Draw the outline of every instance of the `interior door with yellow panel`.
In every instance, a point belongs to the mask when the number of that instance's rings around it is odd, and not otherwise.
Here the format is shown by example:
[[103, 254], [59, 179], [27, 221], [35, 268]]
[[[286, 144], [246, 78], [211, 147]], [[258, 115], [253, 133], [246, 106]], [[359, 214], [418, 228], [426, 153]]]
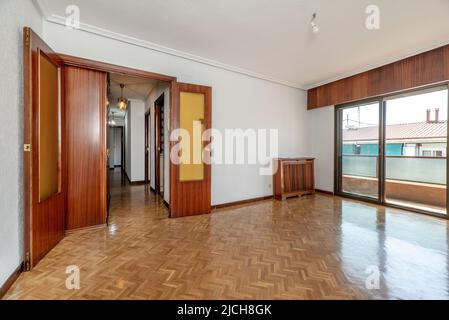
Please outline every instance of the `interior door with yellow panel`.
[[210, 142], [204, 132], [211, 128], [211, 87], [181, 83], [176, 83], [172, 89], [173, 103], [171, 115], [171, 129], [172, 133], [170, 159], [170, 217], [179, 217], [211, 213], [211, 171], [210, 162], [206, 160], [211, 158], [208, 146]]
[[24, 91], [24, 230], [24, 252], [25, 270], [30, 270], [63, 238], [65, 226], [65, 174], [64, 176], [65, 156], [64, 131], [61, 125], [65, 122], [64, 97], [62, 93], [64, 85], [63, 66], [59, 56], [36, 34], [26, 26], [23, 31]]

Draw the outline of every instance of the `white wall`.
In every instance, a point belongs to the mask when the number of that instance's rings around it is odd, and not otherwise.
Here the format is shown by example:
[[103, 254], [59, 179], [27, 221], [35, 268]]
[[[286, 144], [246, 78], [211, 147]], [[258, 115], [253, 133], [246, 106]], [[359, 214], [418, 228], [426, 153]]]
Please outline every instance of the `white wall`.
[[331, 106], [311, 110], [307, 112], [308, 134], [309, 135], [308, 142], [308, 154], [316, 158], [315, 162], [316, 188], [321, 190], [333, 192], [334, 186], [334, 129], [335, 125], [334, 120], [335, 107]]
[[42, 34], [42, 17], [30, 0], [1, 0], [0, 5], [0, 19], [1, 23], [0, 32], [1, 43], [0, 48], [1, 73], [0, 82], [0, 100], [8, 103], [8, 111], [3, 113], [0, 129], [0, 144], [2, 148], [0, 155], [0, 287], [8, 278], [23, 260], [23, 145], [23, 88], [22, 65], [22, 30], [23, 26], [29, 26], [38, 34]]
[[131, 182], [142, 181], [145, 179], [144, 169], [145, 163], [145, 136], [144, 138], [145, 130], [145, 104], [142, 100], [130, 99], [125, 119], [125, 154], [126, 160], [125, 162], [126, 166], [125, 170]]
[[[222, 130], [226, 128], [279, 128], [280, 143], [279, 148], [280, 156], [307, 156], [307, 134], [306, 97], [304, 91], [276, 84], [170, 55], [78, 30], [70, 30], [60, 25], [49, 22], [44, 22], [44, 34], [49, 44], [59, 52], [120, 65], [176, 76], [180, 82], [185, 82], [212, 86], [212, 126], [217, 129]], [[253, 198], [272, 194], [271, 184], [273, 179], [269, 176], [260, 176], [258, 165], [212, 165], [212, 204], [217, 204]]]
[[131, 120], [130, 126], [131, 136], [131, 176], [128, 176], [132, 182], [139, 181], [143, 181], [145, 178], [145, 171], [144, 173], [145, 164], [145, 103], [140, 100], [130, 99]]
[[114, 142], [115, 140], [114, 149], [114, 166], [119, 166], [122, 164], [121, 161], [122, 144], [121, 137], [122, 128], [115, 128], [114, 131]]
[[110, 150], [110, 154], [108, 164], [109, 164], [109, 168], [113, 169], [116, 166], [120, 166], [121, 164], [121, 147], [122, 149], [121, 142], [121, 128], [111, 127], [109, 127], [109, 142], [108, 149]]
[[109, 142], [108, 146], [109, 152], [108, 165], [110, 169], [114, 168], [115, 164], [115, 143], [116, 145], [115, 136], [115, 131], [114, 127], [108, 127], [109, 131]]

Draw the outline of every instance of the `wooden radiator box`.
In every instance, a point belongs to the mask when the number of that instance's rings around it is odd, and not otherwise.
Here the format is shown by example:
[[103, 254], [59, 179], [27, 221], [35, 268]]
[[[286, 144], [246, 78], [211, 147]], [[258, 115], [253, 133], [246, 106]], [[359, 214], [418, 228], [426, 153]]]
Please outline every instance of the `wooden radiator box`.
[[315, 194], [314, 175], [314, 158], [276, 158], [274, 161], [274, 168], [277, 168], [273, 175], [274, 198], [278, 200], [284, 200], [290, 197], [296, 196], [300, 196], [308, 194]]

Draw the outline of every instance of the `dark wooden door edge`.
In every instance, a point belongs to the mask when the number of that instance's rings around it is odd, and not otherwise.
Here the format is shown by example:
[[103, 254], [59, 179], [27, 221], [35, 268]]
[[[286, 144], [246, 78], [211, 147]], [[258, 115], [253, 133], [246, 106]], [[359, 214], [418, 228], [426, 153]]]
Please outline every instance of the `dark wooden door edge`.
[[150, 122], [149, 124], [150, 118], [150, 111], [146, 112], [144, 117], [145, 121], [145, 128], [144, 132], [145, 136], [144, 139], [145, 143], [144, 162], [144, 166], [145, 174], [144, 172], [145, 180], [145, 184], [149, 184], [150, 182], [149, 161], [150, 156], [149, 147], [149, 142]]
[[160, 194], [160, 110], [161, 106], [157, 104], [157, 99], [154, 104], [154, 119], [153, 123], [154, 135], [154, 147], [155, 163], [154, 167], [155, 173], [155, 190], [156, 194]]
[[[165, 115], [165, 109], [164, 104], [165, 94], [163, 93], [154, 101], [154, 120], [153, 124], [154, 128], [154, 144], [155, 164], [154, 169], [155, 167], [155, 191], [157, 195], [162, 195], [161, 188], [161, 184], [160, 182], [161, 178], [160, 174], [161, 164], [163, 165], [160, 160], [161, 152], [160, 152], [163, 146], [161, 143], [161, 137], [163, 136], [163, 132], [161, 132], [161, 125], [160, 127], [161, 119], [161, 115]], [[165, 152], [164, 154], [163, 154], [165, 159]], [[163, 168], [164, 172], [166, 170]]]
[[24, 263], [22, 262], [13, 272], [8, 278], [4, 284], [0, 287], [0, 299], [2, 299], [7, 292], [18, 278], [22, 272], [24, 267]]

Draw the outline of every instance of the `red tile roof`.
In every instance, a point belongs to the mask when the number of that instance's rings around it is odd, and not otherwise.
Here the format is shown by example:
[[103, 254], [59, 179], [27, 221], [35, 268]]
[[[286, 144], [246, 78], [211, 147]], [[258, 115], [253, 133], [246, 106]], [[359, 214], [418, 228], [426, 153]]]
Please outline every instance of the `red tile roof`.
[[[447, 138], [447, 121], [441, 121], [439, 122], [432, 122], [428, 123], [426, 122], [402, 124], [388, 125], [386, 127], [386, 140], [403, 140], [418, 139], [441, 138]], [[378, 139], [378, 135], [379, 127], [360, 127], [362, 128], [346, 129], [343, 130], [343, 141], [353, 141], [376, 140]]]

